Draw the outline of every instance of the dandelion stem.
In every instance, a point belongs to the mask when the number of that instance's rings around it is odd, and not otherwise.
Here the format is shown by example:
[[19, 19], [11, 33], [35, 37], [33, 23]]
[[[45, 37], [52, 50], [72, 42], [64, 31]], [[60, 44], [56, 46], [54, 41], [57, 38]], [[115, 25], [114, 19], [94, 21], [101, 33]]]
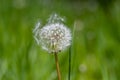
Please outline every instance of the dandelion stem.
[[58, 58], [57, 53], [54, 54], [55, 58], [56, 68], [57, 70], [58, 80], [61, 80], [60, 68], [59, 67]]

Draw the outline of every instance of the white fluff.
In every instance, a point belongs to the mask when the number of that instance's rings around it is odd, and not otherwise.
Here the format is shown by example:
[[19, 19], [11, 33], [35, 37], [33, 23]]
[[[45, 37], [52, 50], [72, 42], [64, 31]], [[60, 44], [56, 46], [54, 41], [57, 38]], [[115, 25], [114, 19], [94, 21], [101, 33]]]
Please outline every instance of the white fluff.
[[41, 45], [43, 49], [51, 53], [56, 53], [54, 52], [59, 53], [57, 52], [62, 51], [66, 49], [71, 43], [71, 33], [69, 29], [63, 24], [58, 22], [54, 23], [51, 23], [50, 25], [50, 23], [46, 25], [42, 28], [40, 30], [40, 27], [36, 26], [37, 28], [34, 29], [34, 35], [35, 33], [34, 37], [38, 44], [39, 45]]

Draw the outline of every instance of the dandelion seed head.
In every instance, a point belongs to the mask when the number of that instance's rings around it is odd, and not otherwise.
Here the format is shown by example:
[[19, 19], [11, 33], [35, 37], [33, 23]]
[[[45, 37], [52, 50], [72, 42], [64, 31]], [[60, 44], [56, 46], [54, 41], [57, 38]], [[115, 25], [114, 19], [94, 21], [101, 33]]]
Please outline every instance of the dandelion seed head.
[[64, 24], [56, 22], [57, 23], [53, 23], [49, 24], [51, 23], [45, 25], [43, 28], [35, 28], [34, 33], [35, 34], [34, 37], [38, 44], [39, 45], [41, 45], [43, 49], [49, 52], [50, 53], [56, 53], [54, 52], [59, 53], [57, 52], [62, 51], [66, 49], [71, 43], [71, 32], [70, 31]]

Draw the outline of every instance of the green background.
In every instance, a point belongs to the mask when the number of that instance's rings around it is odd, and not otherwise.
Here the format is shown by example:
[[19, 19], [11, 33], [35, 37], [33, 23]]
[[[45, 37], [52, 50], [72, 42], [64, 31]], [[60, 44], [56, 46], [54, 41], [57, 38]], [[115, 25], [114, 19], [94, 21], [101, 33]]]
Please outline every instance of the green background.
[[[33, 33], [32, 32], [35, 26], [38, 21], [41, 21], [43, 25], [47, 23], [47, 20], [52, 13], [56, 13], [64, 17], [65, 17], [66, 21], [65, 23], [71, 30], [73, 34], [73, 38], [71, 59], [71, 80], [119, 80], [120, 78], [120, 1], [118, 0], [0, 0], [0, 80], [57, 80], [56, 68], [55, 65], [54, 56], [41, 49], [41, 47], [37, 45], [33, 37]], [[62, 80], [68, 80], [68, 73], [69, 49], [67, 49], [67, 50], [58, 54], [60, 66], [60, 68], [62, 76]]]

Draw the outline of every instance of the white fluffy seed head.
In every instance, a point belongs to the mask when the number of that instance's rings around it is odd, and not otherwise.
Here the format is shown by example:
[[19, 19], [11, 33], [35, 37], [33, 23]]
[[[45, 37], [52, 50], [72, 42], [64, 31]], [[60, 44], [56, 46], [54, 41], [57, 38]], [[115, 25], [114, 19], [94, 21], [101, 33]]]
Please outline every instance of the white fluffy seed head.
[[39, 45], [41, 45], [43, 49], [49, 52], [50, 53], [59, 53], [57, 52], [62, 51], [66, 49], [71, 43], [71, 32], [70, 31], [64, 24], [60, 23], [50, 23], [52, 24], [48, 24], [46, 25], [42, 28], [39, 27], [38, 29], [38, 26], [36, 26], [37, 28], [34, 29], [34, 37], [38, 44]]

